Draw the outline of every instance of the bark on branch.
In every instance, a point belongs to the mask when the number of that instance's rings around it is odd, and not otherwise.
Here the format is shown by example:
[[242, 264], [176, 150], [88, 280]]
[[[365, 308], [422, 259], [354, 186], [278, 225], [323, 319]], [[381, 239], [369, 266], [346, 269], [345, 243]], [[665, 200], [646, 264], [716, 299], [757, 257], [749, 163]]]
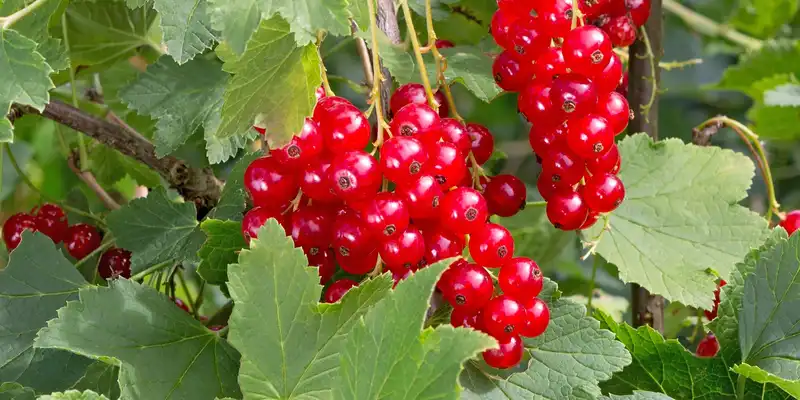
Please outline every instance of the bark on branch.
[[116, 150], [127, 156], [135, 159], [156, 171], [175, 189], [188, 201], [192, 201], [198, 206], [198, 216], [204, 215], [218, 203], [221, 192], [222, 184], [213, 174], [209, 168], [203, 169], [192, 168], [183, 161], [171, 156], [160, 158], [156, 157], [154, 145], [140, 135], [132, 133], [124, 127], [97, 117], [57, 100], [52, 100], [41, 113], [32, 107], [26, 106], [14, 105], [9, 116], [12, 121], [23, 114], [38, 114], [44, 117], [83, 133]]
[[[401, 43], [400, 29], [398, 24], [396, 10], [393, 0], [377, 0], [378, 7], [376, 18], [379, 29], [384, 32], [392, 43], [397, 44]], [[381, 71], [383, 79], [380, 86], [382, 104], [382, 108], [386, 114], [387, 119], [391, 119], [391, 110], [389, 102], [392, 92], [393, 86], [392, 79], [392, 75], [386, 67], [382, 66]]]

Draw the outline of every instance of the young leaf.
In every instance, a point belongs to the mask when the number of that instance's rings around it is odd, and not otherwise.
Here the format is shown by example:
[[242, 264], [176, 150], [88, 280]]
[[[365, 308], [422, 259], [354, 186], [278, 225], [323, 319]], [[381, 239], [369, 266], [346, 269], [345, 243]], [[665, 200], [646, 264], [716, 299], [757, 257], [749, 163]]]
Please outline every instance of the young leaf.
[[596, 242], [596, 250], [604, 258], [618, 267], [620, 278], [626, 282], [634, 282], [670, 300], [697, 307], [711, 309], [716, 279], [705, 271], [713, 267], [724, 279], [729, 276], [734, 265], [752, 248], [759, 246], [765, 239], [767, 232], [766, 220], [736, 203], [746, 196], [754, 172], [754, 166], [748, 158], [740, 154], [714, 147], [701, 147], [684, 144], [674, 138], [655, 143], [646, 135], [640, 134], [627, 138], [618, 144], [623, 162], [620, 177], [626, 186], [626, 200], [610, 217], [608, 230], [604, 232], [602, 223], [583, 233], [584, 240]]
[[368, 312], [350, 331], [342, 352], [340, 376], [335, 393], [338, 399], [365, 399], [381, 398], [414, 399], [424, 398], [457, 399], [457, 382], [463, 363], [482, 351], [496, 346], [496, 341], [482, 333], [475, 330], [442, 325], [434, 329], [429, 328], [422, 330], [434, 286], [440, 275], [451, 262], [444, 260], [418, 271], [406, 280], [399, 283], [395, 290]]
[[206, 240], [202, 247], [199, 251], [199, 255], [202, 261], [197, 270], [199, 275], [208, 282], [214, 284], [221, 284], [227, 282], [227, 273], [228, 265], [236, 262], [238, 257], [238, 252], [246, 246], [242, 231], [242, 226], [241, 222], [235, 221], [223, 221], [212, 219], [207, 219], [201, 224], [201, 228], [206, 234]]
[[196, 218], [196, 209], [193, 203], [175, 202], [169, 199], [164, 188], [151, 191], [147, 197], [133, 200], [127, 205], [110, 213], [107, 219], [109, 228], [115, 237], [117, 245], [132, 252], [131, 267], [134, 274], [148, 266], [172, 260], [197, 260], [197, 252], [203, 243], [204, 237], [198, 226]]
[[214, 136], [224, 138], [249, 132], [257, 116], [261, 115], [268, 137], [278, 145], [288, 142], [293, 135], [301, 129], [305, 117], [311, 115], [316, 101], [314, 93], [321, 83], [320, 60], [315, 46], [309, 45], [297, 48], [288, 25], [282, 18], [276, 17], [260, 22], [259, 28], [250, 40], [246, 51], [237, 59], [227, 59], [222, 69], [234, 75], [228, 82], [225, 92], [220, 125]]
[[37, 400], [109, 400], [106, 396], [98, 394], [89, 390], [81, 392], [76, 390], [69, 390], [62, 393], [62, 392], [53, 393], [49, 395], [41, 396]]
[[56, 317], [56, 313], [67, 301], [77, 299], [78, 289], [90, 286], [75, 268], [57, 249], [49, 238], [39, 233], [34, 234], [26, 231], [18, 248], [11, 253], [9, 263], [5, 269], [0, 270], [0, 342], [0, 382], [14, 381], [38, 391], [46, 393], [69, 388], [81, 378], [91, 361], [64, 351], [33, 349], [33, 342], [37, 331], [46, 325], [47, 321]]
[[93, 357], [111, 357], [121, 361], [120, 378], [121, 398], [134, 400], [160, 398], [213, 399], [217, 396], [241, 396], [236, 382], [239, 354], [224, 340], [179, 308], [165, 296], [151, 288], [123, 279], [110, 282], [109, 287], [94, 287], [80, 289], [80, 302], [70, 302], [58, 312], [59, 317], [48, 322], [48, 326], [40, 331], [36, 341], [36, 347], [63, 349]]
[[230, 342], [243, 353], [239, 382], [246, 398], [331, 398], [331, 386], [338, 377], [339, 363], [338, 353], [342, 350], [346, 337], [360, 316], [387, 294], [391, 287], [391, 280], [385, 275], [368, 281], [348, 292], [341, 302], [331, 305], [317, 303], [322, 293], [316, 268], [308, 267], [307, 260], [300, 249], [296, 249], [279, 224], [272, 218], [259, 232], [258, 239], [251, 240], [250, 249], [242, 250], [237, 264], [230, 264], [228, 271], [229, 280], [228, 287], [236, 305], [230, 319]]
[[525, 371], [512, 374], [505, 379], [500, 379], [494, 371], [483, 365], [469, 365], [461, 377], [461, 384], [466, 388], [461, 398], [466, 400], [489, 399], [551, 399], [585, 397], [597, 397], [600, 393], [599, 382], [610, 379], [612, 374], [619, 371], [631, 363], [631, 357], [620, 342], [615, 341], [612, 333], [601, 328], [598, 321], [586, 315], [585, 307], [570, 300], [561, 298], [555, 284], [548, 280], [544, 292], [538, 296], [548, 303], [551, 319], [547, 330], [539, 337], [525, 340], [525, 347], [531, 358]]
[[30, 388], [26, 388], [19, 384], [11, 382], [8, 382], [0, 384], [0, 400], [35, 400], [36, 398], [35, 392]]
[[53, 69], [45, 61], [44, 57], [36, 51], [37, 44], [14, 30], [6, 29], [0, 29], [0, 71], [3, 71], [3, 76], [0, 80], [0, 125], [0, 142], [13, 142], [13, 126], [6, 116], [9, 112], [12, 104], [17, 103], [31, 106], [41, 111], [49, 101], [49, 90], [55, 87], [49, 76]]
[[779, 40], [766, 42], [762, 48], [754, 52], [747, 54], [740, 59], [739, 63], [726, 69], [721, 80], [715, 87], [722, 89], [729, 89], [742, 91], [753, 97], [758, 97], [751, 90], [753, 84], [759, 80], [780, 74], [792, 74], [797, 73], [797, 65], [800, 65], [800, 40], [791, 40], [781, 39]]
[[217, 206], [209, 213], [208, 218], [222, 220], [230, 220], [241, 221], [243, 217], [242, 213], [245, 209], [246, 205], [246, 195], [243, 184], [244, 174], [246, 169], [252, 161], [263, 155], [257, 152], [245, 155], [237, 161], [228, 176]]
[[160, 0], [155, 0], [153, 4], [154, 9], [158, 12], [161, 18], [161, 25], [165, 42], [167, 47], [167, 52], [178, 64], [182, 64], [192, 59], [196, 55], [201, 53], [212, 45], [216, 38], [211, 28], [210, 18], [207, 11], [207, 0], [180, 1]]

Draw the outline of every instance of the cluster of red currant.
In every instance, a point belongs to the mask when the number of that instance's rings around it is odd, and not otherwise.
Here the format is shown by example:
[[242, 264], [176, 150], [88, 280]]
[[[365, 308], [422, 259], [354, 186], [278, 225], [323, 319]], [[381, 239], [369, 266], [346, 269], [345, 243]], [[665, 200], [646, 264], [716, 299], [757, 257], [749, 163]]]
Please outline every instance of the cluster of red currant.
[[780, 223], [779, 225], [787, 231], [790, 236], [797, 231], [800, 230], [800, 210], [793, 210], [795, 211], [788, 212]]
[[[495, 81], [503, 90], [519, 92], [519, 110], [532, 125], [529, 136], [531, 146], [542, 166], [542, 172], [537, 183], [540, 194], [547, 202], [547, 215], [555, 226], [564, 230], [586, 229], [597, 221], [599, 214], [612, 211], [618, 207], [625, 195], [624, 186], [617, 176], [620, 166], [620, 156], [614, 140], [628, 125], [630, 110], [624, 95], [618, 92], [623, 81], [623, 63], [613, 51], [615, 45], [627, 45], [630, 39], [620, 40], [618, 36], [626, 36], [617, 31], [618, 20], [630, 19], [634, 25], [643, 23], [649, 13], [649, 1], [604, 0], [581, 2], [577, 17], [571, 0], [556, 0], [534, 3], [522, 0], [498, 0], [499, 8], [491, 22], [491, 32], [495, 40], [505, 50], [494, 60], [493, 71]], [[599, 21], [613, 33], [611, 38], [604, 30], [593, 25], [583, 25], [584, 18]]]
[[[71, 256], [78, 260], [85, 258], [101, 246], [102, 238], [100, 233], [94, 226], [83, 223], [69, 225], [66, 214], [62, 208], [57, 205], [46, 203], [28, 213], [18, 213], [13, 215], [3, 224], [2, 232], [6, 247], [10, 251], [15, 250], [21, 241], [23, 231], [27, 230], [40, 232], [51, 238], [54, 243], [64, 243], [64, 247]], [[111, 279], [121, 277], [129, 278], [131, 273], [130, 266], [130, 251], [118, 248], [110, 248], [103, 253], [98, 264], [98, 274], [105, 279]]]
[[[549, 321], [549, 311], [546, 304], [536, 297], [542, 289], [543, 277], [539, 267], [530, 259], [513, 257], [514, 243], [511, 233], [501, 225], [488, 222], [490, 215], [512, 216], [524, 207], [527, 195], [525, 185], [512, 175], [484, 176], [481, 166], [493, 155], [494, 139], [489, 130], [478, 124], [464, 124], [447, 116], [447, 110], [440, 106], [438, 112], [428, 105], [425, 89], [416, 83], [400, 86], [390, 99], [392, 118], [389, 123], [390, 136], [384, 143], [380, 138], [372, 155], [364, 150], [370, 144], [371, 132], [369, 121], [359, 109], [343, 98], [320, 95], [312, 117], [306, 119], [303, 130], [285, 146], [270, 150], [269, 155], [251, 162], [245, 173], [244, 184], [255, 206], [242, 219], [243, 236], [249, 241], [269, 218], [276, 218], [307, 256], [310, 265], [317, 266], [322, 285], [331, 280], [337, 265], [352, 276], [366, 275], [381, 266], [391, 272], [396, 283], [420, 268], [443, 259], [461, 256], [467, 247], [474, 263], [460, 259], [448, 268], [436, 286], [453, 307], [452, 325], [478, 328], [498, 339], [501, 349], [487, 351], [483, 356], [489, 365], [506, 369], [520, 362], [522, 355], [522, 336], [536, 336], [545, 331]], [[343, 278], [329, 284], [323, 296], [325, 302], [336, 302], [351, 288], [359, 284], [356, 280]], [[495, 296], [494, 280], [486, 268], [500, 268], [498, 282], [503, 294]], [[444, 106], [444, 97], [435, 100]]]

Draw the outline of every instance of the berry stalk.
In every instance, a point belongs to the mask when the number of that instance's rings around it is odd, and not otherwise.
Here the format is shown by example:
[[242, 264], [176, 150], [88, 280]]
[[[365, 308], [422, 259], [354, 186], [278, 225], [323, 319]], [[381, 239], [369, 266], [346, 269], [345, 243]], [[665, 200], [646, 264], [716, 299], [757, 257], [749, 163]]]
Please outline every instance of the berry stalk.
[[433, 93], [430, 83], [419, 42], [412, 18], [412, 14], [408, 5], [408, 0], [402, 0], [400, 1], [407, 27], [408, 32], [416, 58], [423, 86], [425, 89], [427, 99], [430, 106], [435, 109], [439, 109]]

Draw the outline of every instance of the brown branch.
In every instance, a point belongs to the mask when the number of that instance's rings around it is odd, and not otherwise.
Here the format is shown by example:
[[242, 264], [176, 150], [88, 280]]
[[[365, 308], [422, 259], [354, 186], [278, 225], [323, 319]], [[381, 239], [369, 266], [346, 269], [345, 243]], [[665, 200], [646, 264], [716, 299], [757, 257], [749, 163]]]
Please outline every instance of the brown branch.
[[[639, 37], [629, 50], [629, 87], [628, 100], [635, 117], [627, 129], [631, 132], [644, 132], [654, 139], [658, 140], [658, 109], [659, 99], [656, 95], [660, 81], [660, 68], [657, 67], [663, 53], [662, 0], [651, 0], [651, 15], [645, 26], [647, 37]], [[653, 294], [636, 284], [632, 284], [632, 306], [634, 326], [648, 325], [663, 333], [664, 329], [664, 309], [665, 301], [663, 297]]]
[[[366, 44], [364, 40], [360, 37], [356, 37], [355, 41], [357, 50], [362, 63], [362, 68], [364, 72], [365, 77], [363, 82], [370, 88], [372, 88], [374, 78], [371, 63], [371, 56]], [[351, 29], [354, 36], [356, 35], [359, 29], [355, 21], [351, 21]]]
[[133, 158], [156, 171], [175, 189], [188, 201], [194, 202], [198, 208], [198, 216], [202, 217], [215, 206], [220, 197], [222, 184], [213, 174], [210, 168], [200, 169], [190, 167], [183, 161], [171, 156], [160, 158], [156, 157], [154, 145], [140, 135], [131, 133], [128, 128], [99, 118], [57, 100], [52, 100], [41, 113], [31, 107], [14, 105], [10, 114], [19, 116], [23, 113], [38, 114], [89, 136], [129, 157]]
[[93, 174], [89, 171], [81, 171], [76, 162], [78, 158], [77, 153], [72, 153], [68, 158], [68, 165], [71, 170], [96, 194], [109, 210], [116, 210], [122, 208], [97, 181]]
[[[396, 9], [393, 0], [377, 0], [378, 7], [377, 14], [377, 25], [387, 36], [393, 44], [400, 44], [402, 41], [400, 34], [400, 30], [397, 19]], [[387, 120], [391, 118], [391, 110], [389, 101], [393, 90], [392, 75], [386, 67], [382, 65], [381, 72], [383, 79], [380, 84], [382, 108], [387, 115]]]

